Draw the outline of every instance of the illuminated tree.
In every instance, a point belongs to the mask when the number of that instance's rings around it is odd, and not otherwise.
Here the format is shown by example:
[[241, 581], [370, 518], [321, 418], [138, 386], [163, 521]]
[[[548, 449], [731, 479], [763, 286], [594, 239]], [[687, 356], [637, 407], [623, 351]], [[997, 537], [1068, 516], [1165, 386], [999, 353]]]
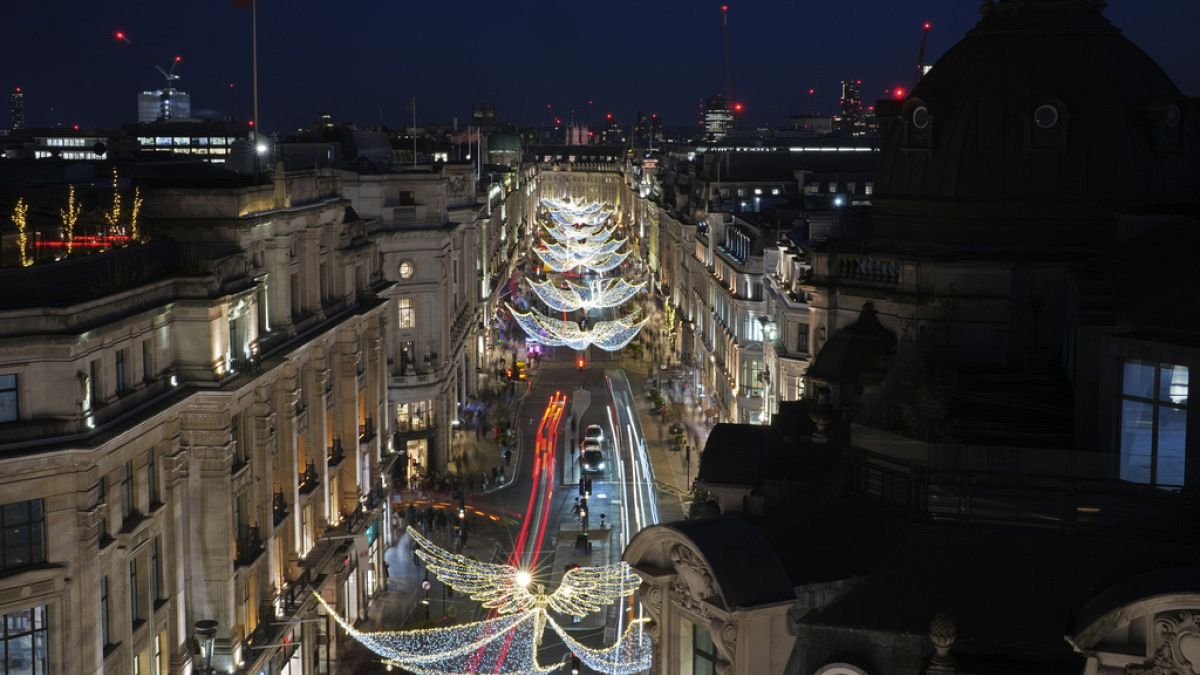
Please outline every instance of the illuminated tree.
[[78, 222], [79, 216], [82, 210], [82, 205], [76, 198], [76, 193], [74, 185], [70, 185], [69, 190], [66, 210], [60, 208], [60, 217], [64, 230], [66, 249], [68, 256], [72, 253], [74, 244], [75, 228]]
[[114, 167], [112, 171], [112, 178], [113, 196], [111, 208], [105, 212], [104, 217], [108, 225], [108, 235], [121, 234], [120, 222], [120, 218], [122, 210], [121, 197], [119, 189], [119, 178], [117, 169]]
[[14, 208], [11, 218], [12, 222], [16, 225], [18, 234], [17, 241], [20, 257], [20, 263], [22, 267], [27, 267], [32, 265], [33, 261], [28, 252], [27, 219], [28, 205], [23, 198], [19, 198]]

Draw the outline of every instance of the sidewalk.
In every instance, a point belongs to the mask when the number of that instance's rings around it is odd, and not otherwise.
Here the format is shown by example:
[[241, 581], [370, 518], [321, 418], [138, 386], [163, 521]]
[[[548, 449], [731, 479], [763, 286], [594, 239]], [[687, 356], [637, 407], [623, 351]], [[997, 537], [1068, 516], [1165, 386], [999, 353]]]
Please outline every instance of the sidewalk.
[[703, 446], [693, 445], [689, 466], [685, 452], [673, 450], [666, 423], [651, 410], [651, 405], [645, 393], [649, 387], [645, 367], [638, 369], [638, 362], [626, 364], [626, 371], [636, 402], [636, 407], [659, 492], [671, 495], [676, 499], [663, 498], [659, 499], [660, 517], [664, 523], [685, 518], [690, 504], [690, 484], [698, 472], [700, 452], [696, 449]]
[[[476, 423], [452, 430], [451, 447], [451, 462], [452, 472], [462, 477], [469, 494], [490, 494], [509, 487], [515, 480], [520, 467], [522, 445], [526, 434], [518, 413], [523, 404], [527, 390], [525, 385], [514, 387], [514, 394], [511, 399], [502, 393], [490, 394], [495, 397], [487, 400], [488, 414]], [[495, 424], [500, 419], [507, 419], [511, 428], [516, 431], [516, 441], [506, 448], [512, 452], [512, 460], [506, 464], [501, 446], [490, 436]], [[504, 475], [493, 481], [492, 468], [504, 468]]]

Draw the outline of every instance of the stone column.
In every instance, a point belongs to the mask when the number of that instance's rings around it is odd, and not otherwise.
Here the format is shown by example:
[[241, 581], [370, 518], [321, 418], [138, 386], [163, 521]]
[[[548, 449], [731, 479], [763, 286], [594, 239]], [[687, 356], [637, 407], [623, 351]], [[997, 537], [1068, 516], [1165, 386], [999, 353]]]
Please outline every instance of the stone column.
[[181, 416], [181, 447], [187, 450], [191, 466], [187, 474], [192, 507], [190, 528], [192, 547], [191, 554], [190, 597], [193, 602], [193, 620], [210, 619], [217, 621], [219, 625], [214, 651], [214, 665], [219, 663], [221, 668], [232, 668], [231, 631], [236, 621], [234, 570], [234, 536], [230, 475], [233, 451], [227, 430], [228, 426], [223, 403], [196, 400]]

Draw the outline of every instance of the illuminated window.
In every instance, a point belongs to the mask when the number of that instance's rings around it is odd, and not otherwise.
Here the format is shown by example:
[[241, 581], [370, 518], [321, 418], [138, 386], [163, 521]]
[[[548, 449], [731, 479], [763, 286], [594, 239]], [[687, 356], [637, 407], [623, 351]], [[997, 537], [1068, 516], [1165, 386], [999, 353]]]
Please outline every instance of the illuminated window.
[[414, 305], [412, 298], [401, 298], [397, 300], [398, 308], [398, 328], [403, 329], [410, 329], [415, 326]]
[[435, 418], [433, 408], [433, 402], [428, 400], [397, 404], [396, 424], [397, 431], [404, 432], [432, 429], [435, 425]]
[[1120, 477], [1126, 481], [1173, 487], [1182, 486], [1184, 482], [1186, 457], [1187, 409], [1189, 389], [1189, 370], [1187, 366], [1128, 360], [1123, 364], [1121, 404], [1119, 427]]

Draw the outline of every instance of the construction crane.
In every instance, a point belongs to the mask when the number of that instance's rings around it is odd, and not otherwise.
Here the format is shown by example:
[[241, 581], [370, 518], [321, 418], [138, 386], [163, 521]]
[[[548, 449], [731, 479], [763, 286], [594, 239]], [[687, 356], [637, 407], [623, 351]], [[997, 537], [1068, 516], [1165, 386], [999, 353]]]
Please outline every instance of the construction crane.
[[166, 89], [174, 89], [173, 81], [174, 82], [180, 79], [180, 75], [174, 73], [176, 68], [182, 60], [182, 56], [176, 55], [173, 59], [169, 69], [155, 63], [150, 59], [148, 55], [134, 44], [129, 38], [126, 32], [120, 30], [115, 32], [114, 36], [118, 41], [123, 42], [134, 48], [142, 58], [165, 78], [166, 82]]
[[917, 62], [917, 76], [915, 84], [920, 82], [926, 72], [925, 59], [928, 37], [930, 31], [932, 27], [931, 21], [925, 21], [922, 27], [922, 35]]

